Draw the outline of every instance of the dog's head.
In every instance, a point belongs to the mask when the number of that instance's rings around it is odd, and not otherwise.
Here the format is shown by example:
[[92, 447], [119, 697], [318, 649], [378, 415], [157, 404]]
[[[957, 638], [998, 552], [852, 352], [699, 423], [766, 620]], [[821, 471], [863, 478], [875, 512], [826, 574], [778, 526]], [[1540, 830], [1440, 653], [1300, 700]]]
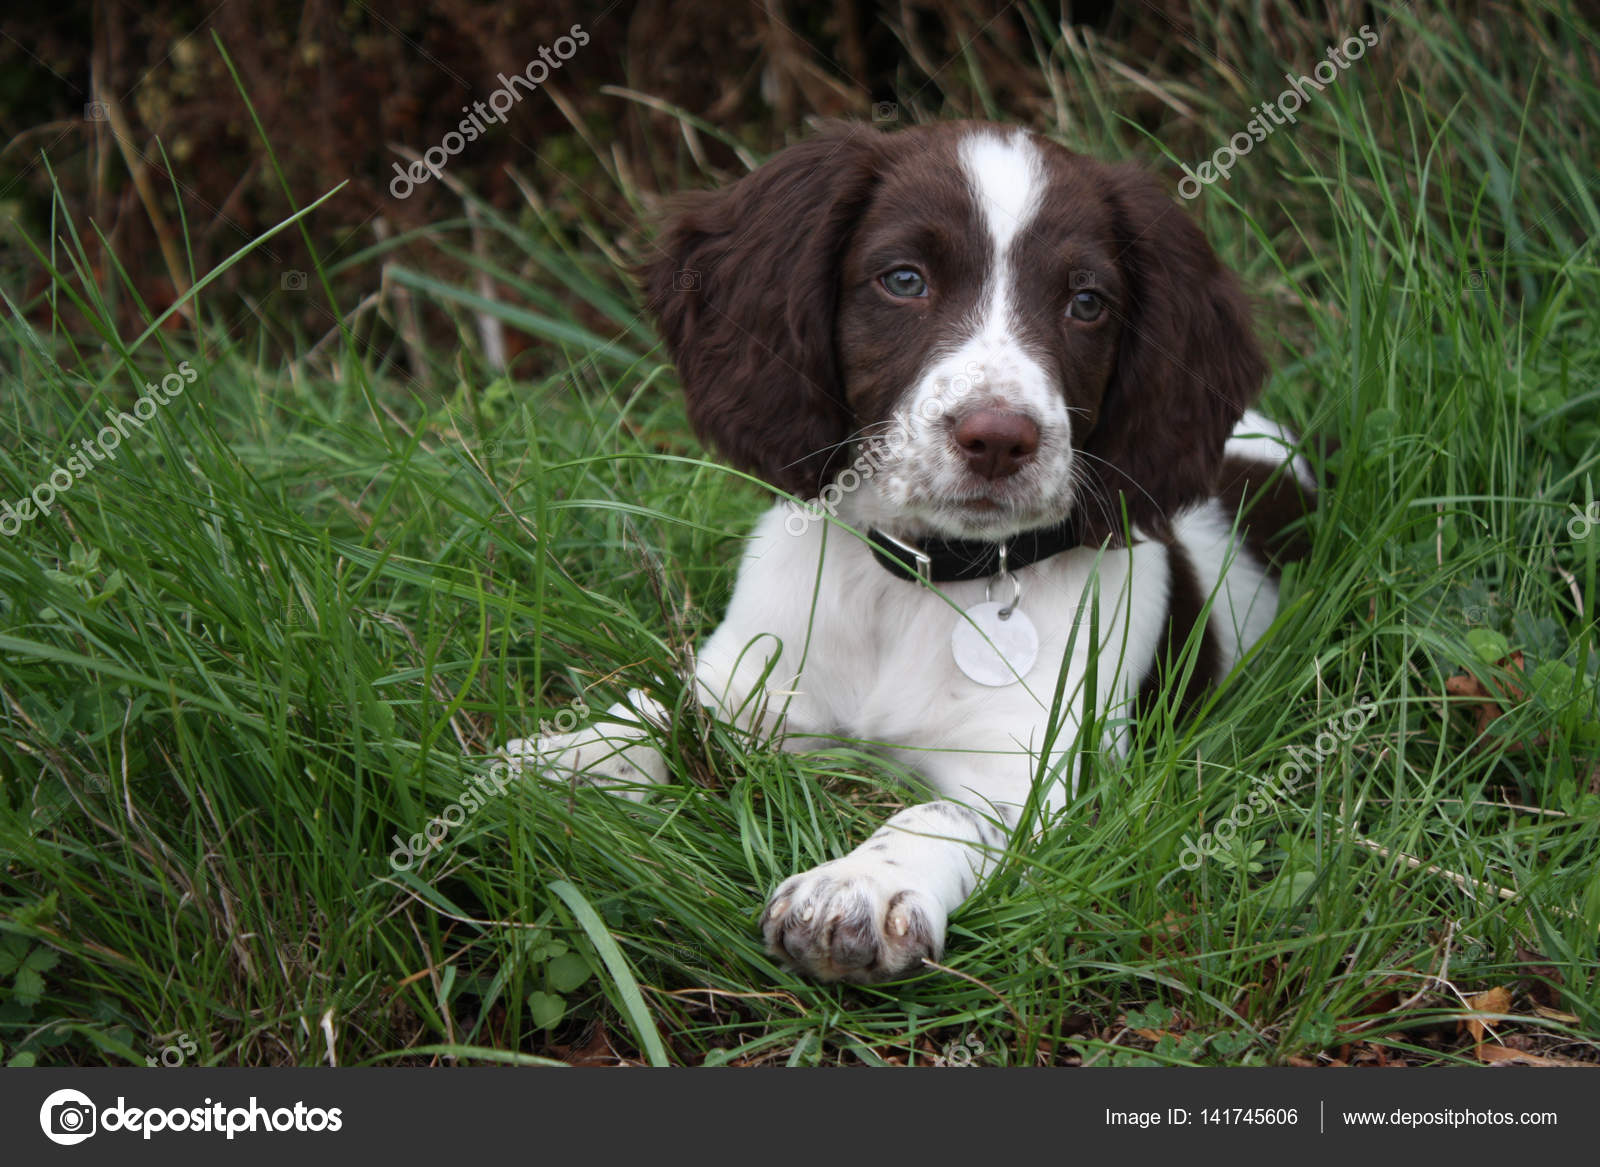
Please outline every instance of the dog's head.
[[1123, 531], [1123, 513], [1146, 530], [1210, 491], [1227, 436], [1265, 374], [1243, 296], [1194, 224], [1145, 173], [1080, 156], [1024, 130], [977, 123], [946, 123], [887, 134], [848, 124], [791, 147], [725, 190], [688, 196], [643, 270], [647, 295], [684, 384], [692, 424], [735, 465], [801, 497], [817, 496], [837, 476], [852, 517], [898, 534], [998, 539], [1072, 515], [1085, 537], [1097, 540]]

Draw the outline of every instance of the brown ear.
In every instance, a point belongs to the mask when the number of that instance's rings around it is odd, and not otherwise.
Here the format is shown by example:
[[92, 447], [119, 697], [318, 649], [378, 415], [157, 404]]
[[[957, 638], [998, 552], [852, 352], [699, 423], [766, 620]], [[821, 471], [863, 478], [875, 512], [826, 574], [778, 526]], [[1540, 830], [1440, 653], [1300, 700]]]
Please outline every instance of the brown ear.
[[1095, 426], [1084, 445], [1091, 490], [1099, 496], [1081, 514], [1086, 526], [1110, 525], [1093, 532], [1099, 538], [1120, 533], [1124, 506], [1131, 522], [1159, 533], [1177, 510], [1212, 493], [1228, 436], [1259, 388], [1267, 371], [1251, 329], [1248, 304], [1234, 276], [1221, 264], [1196, 225], [1142, 170], [1129, 166], [1112, 168], [1109, 177], [1117, 249], [1130, 291], [1123, 315], [1117, 362]]
[[677, 368], [696, 432], [739, 468], [804, 498], [816, 495], [828, 479], [830, 459], [841, 465], [851, 424], [837, 370], [834, 330], [840, 260], [871, 189], [881, 140], [877, 132], [860, 126], [839, 126], [785, 150], [726, 189], [687, 196], [657, 244], [658, 256], [640, 267], [648, 302]]

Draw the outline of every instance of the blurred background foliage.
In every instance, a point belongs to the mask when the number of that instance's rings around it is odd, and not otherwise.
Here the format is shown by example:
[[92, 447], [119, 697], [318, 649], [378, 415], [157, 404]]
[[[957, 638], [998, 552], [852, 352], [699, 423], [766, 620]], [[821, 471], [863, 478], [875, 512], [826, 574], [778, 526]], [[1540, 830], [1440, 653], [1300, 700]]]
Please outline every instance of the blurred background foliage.
[[[283, 193], [213, 36], [232, 58], [299, 206], [348, 183], [316, 216], [317, 238], [330, 241], [340, 302], [354, 304], [383, 285], [383, 267], [399, 257], [448, 279], [472, 274], [420, 229], [462, 212], [462, 187], [489, 206], [565, 228], [616, 261], [638, 255], [662, 192], [728, 180], [821, 117], [861, 117], [893, 125], [951, 116], [988, 116], [1051, 128], [1071, 146], [1096, 149], [1109, 137], [1177, 182], [1179, 169], [1149, 147], [1154, 138], [1179, 158], [1202, 159], [1249, 105], [1280, 91], [1283, 60], [1313, 65], [1331, 32], [1378, 20], [1364, 4], [1229, 3], [1193, 9], [1185, 0], [1047, 5], [980, 0], [848, 0], [822, 5], [783, 0], [504, 0], [492, 4], [465, 0], [238, 0], [141, 6], [106, 0], [8, 5], [0, 38], [0, 215], [42, 239], [65, 217], [95, 223], [102, 238], [85, 240], [95, 262], [121, 256], [146, 306], [165, 309], [188, 283], [283, 218]], [[591, 40], [531, 98], [451, 161], [446, 176], [399, 200], [388, 191], [394, 163], [433, 145], [500, 82], [577, 23]], [[312, 263], [301, 240], [285, 232], [265, 252], [270, 262], [234, 266], [216, 289], [241, 296], [236, 334], [255, 337], [261, 323], [321, 337], [336, 323], [319, 298], [281, 296]], [[1571, 38], [1540, 45], [1541, 11], [1455, 1], [1444, 5], [1490, 59], [1507, 50], [1506, 27], [1518, 29], [1521, 51], [1571, 54]], [[1389, 93], [1400, 79], [1426, 94], [1430, 72], [1449, 67], [1414, 38], [1362, 61], [1360, 87], [1369, 94]], [[420, 335], [450, 324], [386, 292], [377, 315], [417, 351]], [[0, 271], [32, 270], [19, 301], [36, 297], [47, 279], [9, 231], [0, 232]], [[538, 343], [513, 328], [504, 340], [510, 358]], [[554, 348], [524, 373], [560, 366]], [[1082, 125], [1084, 91], [1102, 124]], [[1381, 122], [1394, 110], [1374, 102], [1369, 116]], [[1561, 94], [1549, 93], [1543, 108], [1558, 115]], [[67, 205], [51, 206], [53, 182]]]

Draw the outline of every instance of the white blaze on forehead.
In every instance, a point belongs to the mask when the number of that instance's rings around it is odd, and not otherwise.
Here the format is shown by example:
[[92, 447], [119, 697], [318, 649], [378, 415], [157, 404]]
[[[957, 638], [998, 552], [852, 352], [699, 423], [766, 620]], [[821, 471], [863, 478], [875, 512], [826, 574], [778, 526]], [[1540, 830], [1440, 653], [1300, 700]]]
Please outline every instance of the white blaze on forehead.
[[960, 325], [960, 332], [939, 349], [920, 377], [912, 408], [930, 408], [929, 401], [937, 401], [944, 417], [956, 418], [986, 398], [1029, 413], [1041, 427], [1057, 422], [1067, 438], [1071, 433], [1060, 398], [1036, 356], [1028, 351], [1017, 331], [1015, 305], [1018, 294], [1012, 256], [1014, 242], [1030, 229], [1048, 188], [1043, 155], [1028, 133], [983, 130], [966, 134], [957, 146], [957, 161], [991, 251], [970, 317]]
[[1007, 254], [1015, 237], [1028, 227], [1037, 213], [1046, 186], [1041, 155], [1037, 147], [1024, 132], [1004, 136], [993, 132], [983, 132], [967, 138], [959, 146], [959, 159], [981, 216], [987, 227], [994, 249], [991, 279], [997, 284], [1008, 284], [1010, 273]]

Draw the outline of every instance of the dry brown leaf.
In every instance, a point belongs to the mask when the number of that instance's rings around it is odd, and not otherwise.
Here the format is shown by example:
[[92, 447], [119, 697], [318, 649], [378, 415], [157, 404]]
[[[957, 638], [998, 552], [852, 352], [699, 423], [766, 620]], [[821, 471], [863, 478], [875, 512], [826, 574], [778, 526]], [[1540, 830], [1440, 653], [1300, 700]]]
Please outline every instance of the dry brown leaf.
[[1190, 919], [1169, 910], [1159, 921], [1152, 922], [1140, 939], [1141, 948], [1153, 955], [1187, 955], [1187, 948], [1184, 941], [1190, 929]]
[[1537, 1055], [1526, 1051], [1510, 1049], [1491, 1043], [1479, 1043], [1474, 1050], [1475, 1056], [1482, 1062], [1488, 1065], [1538, 1066], [1539, 1067], [1586, 1066], [1589, 1064], [1569, 1059]]
[[[1526, 690], [1517, 684], [1495, 680], [1493, 689], [1486, 688], [1477, 678], [1469, 674], [1457, 674], [1446, 679], [1445, 690], [1448, 695], [1477, 700], [1477, 735], [1481, 737], [1490, 724], [1511, 708], [1528, 700]], [[1496, 666], [1518, 676], [1526, 674], [1524, 653], [1518, 651], [1495, 662]], [[1520, 751], [1546, 744], [1548, 736], [1540, 733], [1532, 742], [1511, 742], [1506, 747], [1508, 752]]]
[[628, 1060], [617, 1052], [610, 1041], [603, 1020], [596, 1020], [587, 1034], [589, 1039], [583, 1046], [552, 1044], [549, 1048], [551, 1054], [573, 1066], [609, 1065], [624, 1063]]
[[1548, 963], [1548, 959], [1538, 952], [1519, 946], [1516, 951], [1517, 959], [1523, 963], [1524, 976], [1518, 985], [1532, 1003], [1554, 1009], [1558, 1008], [1563, 1002], [1557, 987], [1564, 985], [1565, 980], [1560, 970]]
[[[1475, 1013], [1505, 1014], [1510, 1012], [1512, 1000], [1510, 989], [1504, 986], [1498, 986], [1483, 993], [1465, 997], [1467, 1008]], [[1487, 1032], [1492, 1032], [1494, 1023], [1475, 1017], [1466, 1017], [1461, 1022], [1475, 1043], [1482, 1043]]]
[[1445, 691], [1448, 695], [1461, 697], [1487, 699], [1492, 696], [1475, 677], [1469, 674], [1456, 674], [1446, 679]]
[[1533, 1007], [1535, 1013], [1543, 1018], [1568, 1024], [1578, 1024], [1580, 1019], [1577, 1015], [1551, 1008], [1535, 1003]]
[[1337, 1027], [1340, 1031], [1353, 1033], [1370, 1027], [1374, 1018], [1389, 1015], [1397, 1009], [1402, 999], [1399, 991], [1393, 987], [1403, 984], [1401, 976], [1389, 975], [1375, 985], [1367, 998], [1357, 1007], [1356, 1014], [1363, 1019], [1340, 1022]]

